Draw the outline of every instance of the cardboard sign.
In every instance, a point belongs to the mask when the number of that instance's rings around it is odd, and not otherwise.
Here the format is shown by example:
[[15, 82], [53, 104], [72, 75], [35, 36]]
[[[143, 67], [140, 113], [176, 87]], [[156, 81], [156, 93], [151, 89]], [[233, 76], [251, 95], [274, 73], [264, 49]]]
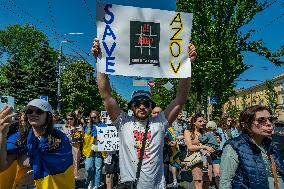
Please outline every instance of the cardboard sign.
[[114, 151], [119, 150], [119, 140], [117, 130], [115, 126], [109, 126], [105, 127], [97, 127], [97, 131], [98, 147], [98, 151]]
[[156, 9], [144, 8], [97, 3], [97, 29], [98, 37], [101, 43], [102, 54], [98, 59], [98, 71], [104, 73], [113, 75], [134, 76], [161, 78], [185, 78], [191, 76], [191, 64], [188, 55], [187, 48], [190, 40], [193, 15], [189, 13], [185, 13], [170, 11]]

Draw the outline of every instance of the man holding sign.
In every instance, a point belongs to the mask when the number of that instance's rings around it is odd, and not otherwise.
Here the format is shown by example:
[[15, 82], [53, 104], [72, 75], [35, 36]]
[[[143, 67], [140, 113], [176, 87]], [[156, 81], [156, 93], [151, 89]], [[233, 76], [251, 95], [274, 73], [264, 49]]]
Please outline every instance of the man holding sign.
[[[151, 110], [155, 107], [155, 103], [151, 99], [150, 93], [146, 91], [137, 91], [133, 93], [131, 101], [129, 103], [129, 108], [134, 112], [134, 116], [130, 116], [121, 110], [117, 102], [111, 95], [111, 87], [107, 75], [103, 73], [97, 72], [97, 79], [99, 91], [106, 109], [108, 112], [113, 125], [117, 127], [120, 142], [119, 159], [121, 182], [135, 181], [138, 161], [141, 147], [141, 142], [148, 122], [149, 130], [147, 137], [147, 139], [140, 176], [137, 187], [138, 189], [155, 188], [164, 188], [163, 173], [163, 146], [165, 131], [169, 125], [171, 125], [178, 115], [186, 101], [191, 81], [190, 77], [180, 79], [175, 99], [168, 105], [164, 112], [155, 117], [151, 117]], [[188, 52], [191, 62], [195, 60], [197, 56], [194, 45], [190, 44], [188, 47]], [[99, 40], [95, 40], [91, 51], [96, 58], [100, 52]]]

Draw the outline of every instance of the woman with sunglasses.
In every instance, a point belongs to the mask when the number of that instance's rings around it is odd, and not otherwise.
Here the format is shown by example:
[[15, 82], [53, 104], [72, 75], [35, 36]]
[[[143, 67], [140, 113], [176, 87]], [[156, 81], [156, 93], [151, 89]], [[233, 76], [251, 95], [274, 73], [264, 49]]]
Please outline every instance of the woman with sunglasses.
[[102, 153], [98, 151], [97, 131], [96, 127], [106, 127], [106, 123], [105, 125], [101, 120], [100, 115], [98, 111], [92, 111], [90, 114], [90, 123], [86, 125], [85, 131], [83, 149], [83, 153], [86, 157], [85, 165], [86, 177], [86, 181], [88, 185], [88, 189], [96, 189], [100, 187], [101, 187], [102, 178], [102, 174], [103, 160]]
[[[26, 188], [24, 189], [40, 188], [45, 189], [54, 188], [65, 188], [70, 189], [75, 187], [75, 183], [73, 173], [73, 163], [71, 146], [66, 135], [58, 130], [53, 129], [52, 116], [52, 109], [50, 104], [46, 101], [39, 99], [31, 100], [26, 107], [25, 112], [26, 127], [21, 129], [16, 134], [12, 135], [6, 140], [7, 135], [11, 121], [11, 117], [15, 116], [12, 112], [12, 108], [6, 107], [0, 112], [0, 171], [6, 170], [14, 160], [17, 160], [21, 177], [16, 179], [13, 188], [18, 189]], [[68, 182], [64, 182], [63, 178], [69, 181]]]
[[[184, 131], [184, 136], [185, 142], [187, 146], [187, 150], [193, 152], [204, 150], [206, 150], [208, 154], [208, 156], [215, 151], [212, 147], [206, 145], [202, 145], [200, 141], [199, 140], [199, 136], [200, 136], [205, 132], [206, 120], [202, 114], [195, 114], [191, 119], [190, 128]], [[191, 168], [193, 178], [195, 189], [208, 189], [210, 185], [210, 182], [212, 178], [212, 166], [208, 164], [208, 168], [207, 172], [203, 171], [203, 167], [202, 163], [198, 163]]]
[[78, 179], [78, 175], [79, 163], [81, 155], [81, 151], [80, 148], [81, 144], [83, 141], [83, 130], [82, 126], [78, 124], [78, 119], [75, 113], [73, 112], [69, 112], [68, 114], [67, 112], [67, 117], [65, 125], [63, 128], [63, 131], [67, 136], [68, 137], [72, 147], [73, 160], [74, 166], [74, 173], [75, 179]]
[[259, 105], [246, 108], [242, 111], [239, 118], [240, 124], [242, 128], [242, 133], [239, 137], [234, 138], [225, 146], [221, 160], [221, 174], [220, 189], [233, 188], [270, 189], [277, 188], [275, 189], [284, 188], [284, 165], [283, 158], [281, 157], [278, 143], [272, 142], [271, 137], [274, 132], [274, 118], [270, 108]]

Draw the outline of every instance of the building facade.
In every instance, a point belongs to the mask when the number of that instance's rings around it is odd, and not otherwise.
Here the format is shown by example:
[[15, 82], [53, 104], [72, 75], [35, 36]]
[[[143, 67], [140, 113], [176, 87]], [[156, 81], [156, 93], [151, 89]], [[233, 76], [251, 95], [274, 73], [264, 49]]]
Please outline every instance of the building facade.
[[[238, 109], [240, 111], [244, 109], [244, 107], [245, 107], [258, 104], [268, 106], [270, 102], [268, 92], [268, 88], [266, 83], [265, 82], [258, 85], [245, 89], [239, 89], [235, 91], [236, 95], [232, 97], [231, 96], [229, 100], [224, 106], [224, 111], [228, 111], [229, 108], [234, 107]], [[272, 79], [274, 90], [276, 95], [274, 97], [276, 102], [275, 115], [278, 119], [278, 121], [283, 121], [284, 123], [284, 73], [278, 76], [277, 76]]]

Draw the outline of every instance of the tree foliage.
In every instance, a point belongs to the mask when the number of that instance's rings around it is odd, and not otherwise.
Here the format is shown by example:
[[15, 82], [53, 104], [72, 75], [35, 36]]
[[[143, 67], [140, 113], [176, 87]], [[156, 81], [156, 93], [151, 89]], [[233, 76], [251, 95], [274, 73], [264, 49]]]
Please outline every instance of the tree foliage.
[[97, 85], [94, 76], [94, 69], [92, 65], [82, 60], [79, 60], [67, 66], [61, 77], [62, 85], [62, 89], [61, 93], [62, 95], [61, 99], [63, 111], [64, 113], [68, 112], [73, 111], [79, 108], [83, 111], [84, 115], [90, 114], [90, 111], [95, 110], [99, 111], [104, 110], [101, 98], [99, 94]]
[[40, 31], [36, 28], [32, 26], [28, 25], [21, 26], [19, 25], [10, 25], [4, 30], [0, 30], [0, 56], [1, 56], [6, 53], [8, 54], [8, 58], [17, 54], [19, 61], [20, 59], [22, 64], [28, 64], [30, 60], [38, 51], [42, 46], [45, 43], [47, 43], [47, 37]]
[[[196, 94], [197, 102], [197, 107], [201, 106], [202, 102], [206, 102], [208, 96], [217, 96], [219, 102], [214, 107], [213, 113], [215, 117], [221, 116], [223, 104], [234, 94], [234, 81], [242, 73], [250, 67], [243, 63], [243, 57], [241, 53], [244, 51], [249, 51], [265, 57], [275, 65], [279, 65], [283, 63], [278, 57], [275, 57], [276, 53], [271, 52], [268, 48], [264, 46], [264, 42], [260, 40], [255, 41], [250, 38], [254, 30], [245, 31], [241, 28], [246, 25], [252, 20], [255, 15], [265, 9], [268, 5], [267, 1], [261, 3], [255, 0], [247, 1], [225, 0], [181, 0], [177, 4], [178, 11], [191, 12], [194, 16], [191, 40], [196, 45], [198, 56], [192, 67], [192, 92]], [[169, 97], [169, 93], [165, 94], [158, 94]], [[208, 103], [204, 103], [205, 108]]]
[[55, 99], [56, 65], [56, 53], [53, 49], [49, 47], [46, 36], [41, 32], [35, 28], [27, 25], [23, 26], [18, 25], [14, 25], [0, 31], [0, 55], [7, 54], [7, 62], [1, 65], [0, 78], [1, 78], [0, 82], [1, 94], [9, 95], [15, 97], [16, 101], [17, 107], [22, 107], [26, 105], [28, 101], [34, 98], [37, 98], [41, 95], [48, 95], [53, 105]]
[[265, 94], [265, 98], [267, 99], [268, 104], [267, 104], [269, 108], [270, 108], [273, 113], [275, 113], [278, 107], [277, 100], [278, 102], [277, 98], [278, 100], [278, 95], [274, 88], [274, 84], [273, 81], [269, 80], [270, 81], [266, 81], [266, 85], [267, 89]]
[[127, 112], [128, 108], [128, 103], [122, 96], [117, 93], [115, 89], [112, 89], [112, 97], [116, 100], [119, 105], [120, 108]]
[[[155, 82], [155, 87], [151, 88], [152, 98], [158, 106], [162, 108], [164, 110], [170, 102], [174, 99], [176, 92], [178, 81], [177, 79], [156, 79]], [[169, 90], [162, 86], [168, 82], [169, 81], [173, 86], [173, 88]]]

